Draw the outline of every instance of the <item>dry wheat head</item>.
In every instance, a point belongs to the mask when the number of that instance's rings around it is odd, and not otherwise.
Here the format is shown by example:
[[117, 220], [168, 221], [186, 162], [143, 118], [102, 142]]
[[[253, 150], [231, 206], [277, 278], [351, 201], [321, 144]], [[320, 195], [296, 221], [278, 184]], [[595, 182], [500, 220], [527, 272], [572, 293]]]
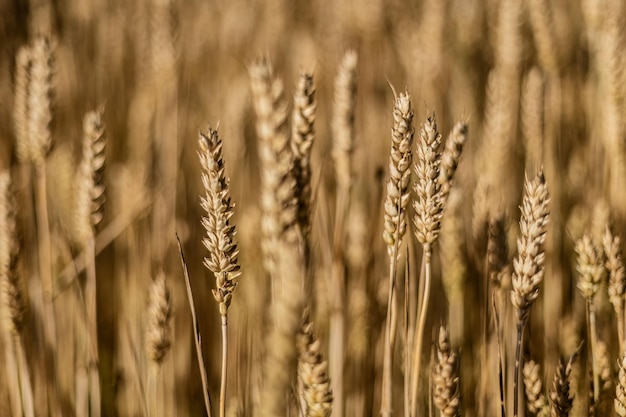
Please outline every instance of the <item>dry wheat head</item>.
[[434, 403], [440, 411], [442, 416], [451, 417], [457, 417], [461, 415], [460, 410], [460, 399], [461, 393], [460, 389], [459, 368], [459, 362], [458, 353], [451, 349], [446, 328], [441, 326], [439, 333], [439, 339], [436, 348], [436, 361], [433, 368], [433, 391]]
[[592, 299], [595, 295], [600, 285], [605, 272], [605, 266], [604, 253], [601, 247], [596, 244], [589, 235], [585, 234], [584, 236], [576, 241], [575, 248], [577, 255], [577, 270], [580, 275], [577, 286], [584, 298], [588, 300]]
[[621, 237], [613, 235], [609, 227], [606, 227], [603, 239], [603, 245], [606, 257], [606, 266], [609, 276], [608, 291], [609, 299], [617, 315], [622, 316], [624, 309], [624, 297], [626, 293], [626, 284], [624, 276], [624, 264], [621, 252], [622, 248], [621, 241]]
[[150, 290], [148, 313], [148, 319], [146, 332], [145, 347], [148, 358], [156, 364], [160, 365], [170, 349], [171, 343], [171, 337], [170, 322], [172, 315], [172, 298], [164, 275], [160, 274], [152, 283]]

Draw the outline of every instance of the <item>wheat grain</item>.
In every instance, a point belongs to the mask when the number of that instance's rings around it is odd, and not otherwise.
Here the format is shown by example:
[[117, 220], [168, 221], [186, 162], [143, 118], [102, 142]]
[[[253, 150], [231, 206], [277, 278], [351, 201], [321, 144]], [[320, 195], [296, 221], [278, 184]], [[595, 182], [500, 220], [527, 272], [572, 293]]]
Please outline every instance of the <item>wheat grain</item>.
[[442, 153], [439, 180], [441, 184], [441, 197], [444, 208], [453, 183], [454, 176], [461, 158], [462, 151], [468, 136], [468, 125], [464, 122], [457, 122], [453, 128], [445, 142], [445, 147]]

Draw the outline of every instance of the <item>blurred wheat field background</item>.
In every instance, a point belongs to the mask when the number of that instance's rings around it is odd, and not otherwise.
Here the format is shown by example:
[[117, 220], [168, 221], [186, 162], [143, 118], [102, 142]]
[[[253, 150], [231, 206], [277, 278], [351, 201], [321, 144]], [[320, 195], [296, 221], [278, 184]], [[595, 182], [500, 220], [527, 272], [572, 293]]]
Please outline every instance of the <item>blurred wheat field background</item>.
[[626, 7], [621, 0], [492, 0], [196, 1], [156, 0], [120, 1], [8, 0], [0, 3], [0, 220], [0, 416], [217, 416], [221, 417], [468, 416], [626, 416], [625, 280], [621, 237], [626, 227], [626, 32]]

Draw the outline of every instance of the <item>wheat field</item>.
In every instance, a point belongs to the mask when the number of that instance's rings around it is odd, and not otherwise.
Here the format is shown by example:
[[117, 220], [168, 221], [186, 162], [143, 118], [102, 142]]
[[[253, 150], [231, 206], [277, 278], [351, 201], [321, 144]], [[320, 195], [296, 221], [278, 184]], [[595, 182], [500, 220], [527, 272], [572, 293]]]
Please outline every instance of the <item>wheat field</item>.
[[622, 238], [626, 230], [626, 5], [620, 0], [262, 0], [90, 0], [5, 0], [0, 7], [0, 416], [33, 416], [383, 417], [626, 416], [626, 285]]

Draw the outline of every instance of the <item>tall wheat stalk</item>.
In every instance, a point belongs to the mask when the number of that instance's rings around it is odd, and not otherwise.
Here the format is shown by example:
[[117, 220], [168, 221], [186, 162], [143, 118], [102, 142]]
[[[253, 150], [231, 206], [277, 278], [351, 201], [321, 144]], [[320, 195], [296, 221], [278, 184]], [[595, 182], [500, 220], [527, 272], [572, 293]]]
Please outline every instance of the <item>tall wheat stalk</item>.
[[383, 238], [387, 246], [387, 251], [389, 258], [389, 292], [387, 306], [383, 368], [383, 388], [381, 400], [381, 416], [386, 417], [391, 416], [393, 408], [392, 399], [393, 365], [392, 361], [394, 348], [395, 332], [393, 316], [396, 314], [394, 310], [394, 301], [396, 281], [396, 274], [399, 248], [406, 231], [406, 213], [409, 200], [409, 186], [412, 158], [412, 148], [414, 132], [412, 124], [413, 112], [408, 91], [397, 96], [393, 111], [393, 117], [394, 121], [391, 133], [391, 149], [389, 161], [390, 176], [387, 182], [387, 193], [385, 201], [384, 224]]
[[420, 371], [421, 367], [421, 355], [424, 330], [429, 303], [431, 280], [431, 265], [432, 247], [439, 235], [443, 210], [443, 202], [441, 196], [441, 185], [439, 180], [441, 156], [438, 152], [441, 140], [434, 115], [427, 118], [420, 131], [420, 139], [417, 146], [417, 161], [414, 166], [416, 178], [414, 185], [416, 199], [413, 203], [415, 215], [413, 220], [417, 239], [423, 247], [422, 262], [422, 273], [420, 277], [424, 283], [424, 290], [416, 321], [415, 342], [413, 346], [411, 372], [411, 408], [413, 417], [417, 416]]
[[222, 351], [220, 397], [220, 417], [226, 417], [226, 399], [228, 356], [228, 311], [237, 282], [235, 280], [241, 274], [238, 262], [238, 249], [234, 239], [236, 232], [236, 227], [230, 222], [234, 212], [234, 207], [229, 194], [229, 181], [225, 175], [225, 166], [222, 156], [222, 143], [217, 131], [209, 127], [207, 134], [200, 133], [198, 153], [202, 170], [202, 182], [206, 193], [201, 199], [201, 206], [206, 212], [206, 216], [202, 220], [202, 224], [207, 233], [202, 242], [210, 254], [204, 259], [204, 266], [214, 273], [217, 287], [211, 291], [218, 305], [221, 318]]
[[548, 207], [549, 197], [544, 175], [541, 171], [533, 180], [525, 179], [525, 191], [522, 202], [520, 224], [520, 234], [517, 240], [518, 254], [513, 262], [514, 271], [512, 281], [511, 301], [517, 313], [517, 334], [513, 388], [514, 392], [514, 417], [518, 417], [519, 407], [519, 389], [520, 369], [522, 358], [523, 333], [528, 320], [531, 307], [538, 295], [540, 285], [543, 279], [545, 258], [544, 246], [549, 215]]
[[83, 154], [79, 171], [79, 175], [76, 193], [76, 237], [84, 248], [86, 270], [85, 293], [85, 301], [89, 339], [89, 358], [88, 363], [90, 408], [93, 416], [99, 416], [101, 411], [101, 403], [98, 344], [97, 291], [95, 233], [103, 218], [104, 212], [105, 189], [104, 176], [106, 139], [103, 118], [103, 108], [86, 113], [83, 122]]

